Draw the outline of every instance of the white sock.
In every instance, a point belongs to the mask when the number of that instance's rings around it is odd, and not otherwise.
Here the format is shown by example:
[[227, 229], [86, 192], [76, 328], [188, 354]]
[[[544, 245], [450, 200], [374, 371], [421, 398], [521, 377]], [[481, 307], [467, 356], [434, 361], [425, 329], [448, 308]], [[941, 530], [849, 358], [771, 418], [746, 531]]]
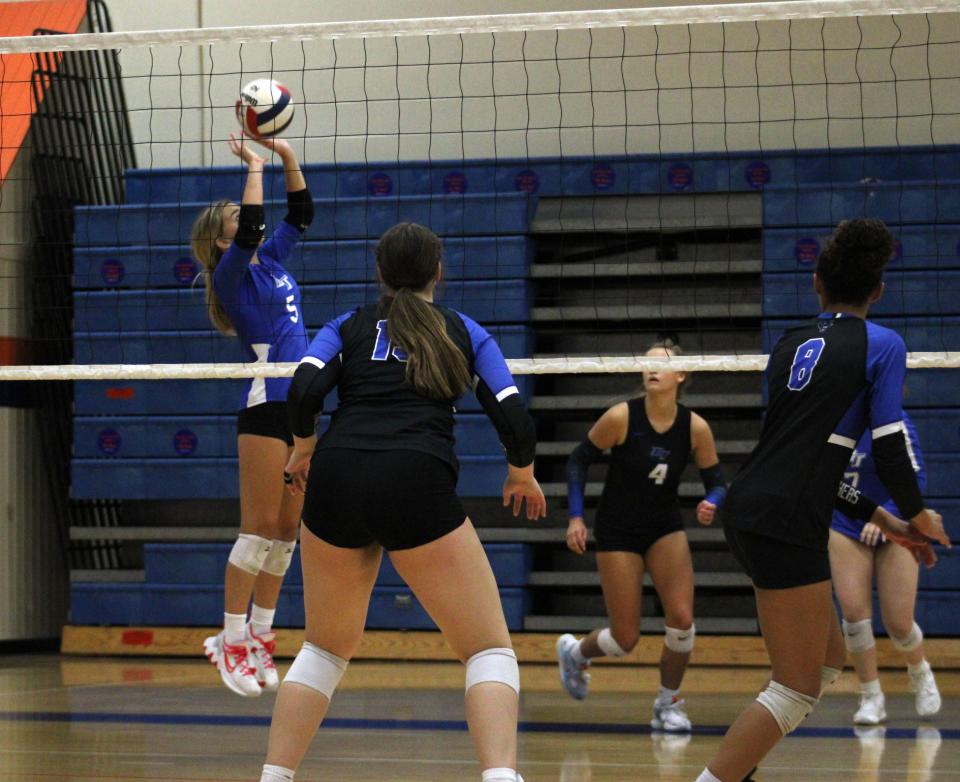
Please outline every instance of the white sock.
[[658, 691], [656, 699], [657, 704], [662, 705], [668, 704], [672, 702], [674, 698], [678, 695], [680, 689], [671, 689], [661, 686]]
[[246, 634], [246, 614], [233, 614], [224, 612], [224, 634], [226, 643], [233, 645], [241, 643], [245, 640]]
[[482, 782], [523, 782], [522, 778], [516, 770], [504, 767], [487, 769], [482, 772]]
[[582, 666], [586, 664], [589, 660], [583, 654], [581, 649], [582, 639], [571, 649], [571, 657], [576, 664]]
[[882, 695], [882, 691], [879, 679], [875, 679], [871, 681], [859, 683], [859, 691], [862, 695], [871, 696], [877, 696]]
[[921, 662], [915, 665], [911, 664], [908, 664], [908, 673], [912, 676], [917, 676], [923, 674], [927, 674], [930, 670], [930, 666], [927, 660], [923, 659]]
[[270, 609], [264, 608], [254, 603], [250, 615], [251, 628], [254, 634], [261, 636], [271, 631], [272, 627], [272, 623], [276, 612], [276, 608]]
[[721, 780], [710, 772], [708, 768], [705, 768], [704, 770], [695, 782], [721, 782]]
[[260, 782], [293, 782], [294, 778], [294, 771], [280, 766], [265, 764], [262, 771]]

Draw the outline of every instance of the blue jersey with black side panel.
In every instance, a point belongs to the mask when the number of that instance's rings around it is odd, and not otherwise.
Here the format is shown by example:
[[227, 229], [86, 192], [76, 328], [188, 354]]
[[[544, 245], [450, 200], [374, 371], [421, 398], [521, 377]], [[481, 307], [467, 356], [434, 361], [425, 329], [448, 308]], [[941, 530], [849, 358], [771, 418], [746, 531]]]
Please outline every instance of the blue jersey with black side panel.
[[906, 366], [906, 348], [900, 336], [891, 330], [853, 316], [828, 313], [786, 331], [773, 350], [766, 374], [769, 401], [758, 444], [730, 486], [723, 515], [725, 525], [820, 550], [826, 546], [834, 501], [853, 448], [868, 425], [875, 439], [903, 430], [902, 391]]
[[[879, 478], [871, 455], [872, 439], [870, 432], [865, 432], [857, 443], [843, 477], [845, 481], [861, 491], [872, 500], [886, 509], [895, 516], [902, 518], [902, 514]], [[915, 471], [920, 489], [924, 490], [926, 486], [926, 472], [917, 432], [908, 415], [904, 413], [903, 419], [907, 435], [908, 452]], [[851, 517], [836, 509], [833, 513], [831, 528], [855, 539], [859, 539], [865, 522]]]
[[[416, 450], [436, 455], [458, 469], [458, 462], [454, 454], [453, 417], [455, 399], [436, 400], [420, 395], [406, 379], [405, 355], [389, 341], [386, 319], [378, 317], [378, 304], [372, 304], [344, 314], [325, 325], [311, 343], [301, 363], [310, 363], [322, 369], [336, 362], [338, 370], [334, 377], [340, 404], [332, 414], [329, 427], [319, 440], [317, 448], [342, 448], [366, 450]], [[464, 354], [475, 383], [484, 382], [499, 402], [519, 392], [498, 345], [489, 333], [466, 315], [445, 307], [433, 305], [445, 319], [448, 335]]]
[[[277, 226], [271, 238], [265, 241], [255, 250], [248, 250], [232, 244], [221, 258], [213, 273], [214, 290], [224, 307], [243, 346], [248, 362], [298, 362], [309, 344], [302, 316], [300, 290], [294, 278], [283, 266], [302, 234], [285, 220]], [[285, 401], [291, 378], [253, 378], [246, 385], [241, 401], [241, 409], [271, 401]], [[259, 263], [250, 263], [255, 252]]]

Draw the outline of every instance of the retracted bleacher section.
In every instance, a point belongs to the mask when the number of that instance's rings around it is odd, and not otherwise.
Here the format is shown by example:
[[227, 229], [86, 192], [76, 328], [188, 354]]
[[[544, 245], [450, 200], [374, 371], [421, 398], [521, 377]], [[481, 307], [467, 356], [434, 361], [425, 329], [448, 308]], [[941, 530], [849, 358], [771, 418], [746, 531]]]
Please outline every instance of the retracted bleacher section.
[[[375, 298], [373, 244], [380, 233], [398, 220], [422, 221], [442, 236], [446, 279], [439, 301], [467, 313], [491, 329], [509, 358], [560, 352], [594, 354], [575, 308], [544, 307], [543, 286], [555, 284], [534, 268], [545, 233], [589, 229], [589, 221], [578, 220], [577, 199], [596, 199], [589, 219], [602, 221], [605, 196], [655, 199], [663, 230], [739, 231], [741, 225], [762, 228], [762, 267], [749, 248], [718, 256], [723, 270], [692, 279], [705, 290], [738, 265], [760, 275], [760, 289], [748, 277], [732, 277], [725, 284], [744, 293], [722, 316], [760, 325], [759, 332], [691, 332], [688, 352], [734, 353], [768, 350], [784, 326], [817, 311], [809, 280], [819, 247], [837, 220], [867, 213], [885, 218], [899, 240], [897, 260], [889, 268], [887, 293], [876, 311], [878, 321], [901, 331], [910, 350], [960, 350], [960, 155], [956, 149], [904, 148], [642, 158], [471, 161], [305, 167], [308, 184], [317, 201], [317, 218], [287, 266], [302, 287], [304, 316], [311, 336], [328, 318]], [[179, 363], [240, 361], [240, 346], [210, 329], [186, 239], [197, 210], [217, 197], [239, 195], [243, 178], [237, 170], [179, 170], [128, 171], [126, 206], [77, 209], [75, 264], [75, 362], [80, 363]], [[229, 499], [237, 497], [235, 416], [242, 380], [77, 382], [75, 392], [73, 496], [147, 501]], [[225, 546], [203, 547], [203, 580], [181, 581], [155, 564], [186, 555], [183, 547], [147, 544], [134, 583], [75, 582], [73, 622], [96, 624], [146, 623], [180, 625], [217, 622]], [[960, 428], [956, 370], [908, 372], [908, 405], [921, 433], [932, 495], [960, 541]], [[536, 554], [538, 542], [562, 548], [562, 486], [543, 474], [552, 505], [552, 528], [528, 535], [510, 583], [501, 581], [514, 629], [554, 629], [552, 624], [523, 622], [536, 590], [583, 584], [598, 593], [595, 575], [541, 572], [549, 558]], [[458, 405], [457, 445], [462, 464], [459, 492], [468, 499], [499, 496], [505, 465], [495, 433], [470, 395]], [[720, 417], [721, 460], [730, 467], [747, 454], [759, 417], [758, 379], [727, 386], [723, 377], [712, 394], [693, 388]], [[610, 385], [601, 396], [587, 378], [567, 378], [567, 387], [523, 376], [518, 385], [538, 416], [578, 409], [584, 420], [599, 411], [581, 395], [607, 399], [624, 385]], [[918, 611], [929, 635], [956, 634], [943, 607], [960, 596], [960, 560], [951, 557], [922, 577]], [[553, 474], [572, 445], [587, 429], [541, 421], [540, 473], [546, 458]], [[384, 627], [422, 627], [419, 607], [383, 573], [378, 586], [390, 607]], [[152, 613], [151, 602], [160, 593], [189, 595], [192, 588], [209, 595], [209, 617], [194, 619], [189, 601], [183, 612]], [[733, 193], [757, 212], [737, 224], [731, 199], [719, 203], [730, 223], [702, 226], [706, 210], [694, 199]], [[282, 173], [271, 169], [264, 178], [270, 229], [284, 212]], [[662, 285], [655, 315], [631, 314], [621, 330], [658, 331], [666, 319]], [[723, 571], [712, 581], [697, 559], [698, 585], [746, 591], [744, 584]], [[303, 621], [296, 583], [282, 606], [284, 622]], [[701, 489], [688, 478], [681, 488], [690, 503]], [[702, 530], [712, 547], [722, 548], [718, 530]], [[660, 205], [679, 204], [676, 218]], [[625, 352], [613, 337], [609, 353]], [[751, 622], [728, 631], [751, 632]], [[675, 269], [688, 263], [681, 249]], [[570, 277], [573, 286], [593, 282]], [[480, 518], [478, 524], [508, 526]]]

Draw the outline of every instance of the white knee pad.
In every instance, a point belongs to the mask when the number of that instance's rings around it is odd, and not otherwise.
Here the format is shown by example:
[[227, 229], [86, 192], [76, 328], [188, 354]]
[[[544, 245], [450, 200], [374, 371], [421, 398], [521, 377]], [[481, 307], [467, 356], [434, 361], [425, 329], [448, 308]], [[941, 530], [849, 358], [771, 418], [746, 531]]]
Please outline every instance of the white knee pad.
[[821, 670], [821, 696], [825, 689], [833, 684], [842, 674], [842, 670], [828, 666], [823, 666]]
[[271, 551], [272, 541], [266, 539], [256, 535], [240, 533], [231, 551], [228, 561], [238, 568], [252, 575], [257, 575], [262, 568], [265, 560]]
[[290, 565], [296, 546], [296, 540], [292, 541], [275, 540], [272, 541], [272, 546], [262, 565], [262, 571], [278, 577], [283, 577], [286, 573]]
[[694, 647], [695, 633], [695, 625], [691, 624], [690, 628], [686, 630], [681, 630], [665, 626], [665, 636], [664, 643], [667, 648], [678, 653], [688, 653], [692, 651]]
[[605, 655], [612, 657], [625, 657], [628, 653], [617, 642], [613, 637], [610, 628], [603, 628], [600, 632], [597, 639], [598, 645]]
[[921, 629], [918, 624], [914, 622], [910, 631], [906, 637], [896, 637], [890, 634], [890, 641], [897, 650], [901, 652], [909, 652], [914, 650], [920, 646], [923, 640], [923, 634]]
[[476, 653], [466, 661], [466, 675], [465, 690], [468, 690], [475, 685], [488, 682], [496, 682], [504, 684], [519, 694], [520, 686], [519, 669], [515, 652], [509, 648], [492, 648]]
[[284, 678], [284, 682], [298, 683], [310, 688], [331, 699], [348, 665], [348, 661], [322, 649], [309, 642], [305, 642]]
[[875, 646], [875, 640], [872, 627], [872, 621], [870, 618], [856, 622], [849, 622], [843, 620], [842, 625], [842, 629], [846, 647], [849, 652], [854, 653], [859, 653], [867, 651]]
[[808, 715], [817, 703], [817, 699], [784, 686], [772, 680], [765, 690], [758, 695], [756, 700], [770, 712], [784, 736], [793, 731]]

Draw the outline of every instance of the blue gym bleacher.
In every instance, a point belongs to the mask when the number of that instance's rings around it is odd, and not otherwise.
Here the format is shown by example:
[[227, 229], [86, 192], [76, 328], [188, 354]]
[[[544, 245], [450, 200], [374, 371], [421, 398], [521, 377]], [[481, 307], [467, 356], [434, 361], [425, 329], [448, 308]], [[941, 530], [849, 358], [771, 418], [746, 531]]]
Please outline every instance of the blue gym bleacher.
[[[509, 358], [533, 354], [532, 296], [529, 269], [537, 245], [532, 229], [540, 199], [631, 194], [759, 192], [763, 200], [762, 337], [767, 351], [785, 326], [817, 311], [810, 278], [820, 245], [838, 219], [864, 215], [883, 217], [898, 239], [898, 253], [887, 275], [887, 293], [876, 309], [877, 321], [900, 331], [911, 351], [960, 350], [960, 155], [956, 148], [784, 152], [680, 157], [471, 161], [305, 167], [306, 181], [317, 199], [317, 219], [287, 265], [302, 287], [304, 315], [311, 335], [329, 318], [374, 298], [372, 245], [379, 234], [398, 220], [422, 221], [442, 236], [447, 279], [438, 301], [468, 313], [492, 330]], [[76, 363], [185, 363], [242, 361], [238, 344], [209, 328], [195, 264], [184, 242], [197, 211], [213, 199], [240, 193], [242, 174], [234, 169], [130, 170], [126, 206], [77, 208], [74, 289]], [[76, 498], [141, 500], [228, 499], [237, 497], [235, 417], [242, 381], [104, 381], [76, 383], [72, 495]], [[219, 623], [224, 546], [188, 546], [203, 560], [178, 570], [158, 563], [186, 555], [185, 549], [169, 543], [144, 546], [145, 581], [138, 584], [74, 583], [74, 623], [183, 625]], [[914, 370], [908, 373], [906, 402], [918, 426], [928, 465], [930, 492], [960, 541], [960, 372], [953, 370]], [[457, 443], [462, 465], [459, 492], [466, 497], [498, 497], [506, 464], [493, 430], [469, 394], [458, 406]], [[960, 594], [960, 558], [944, 553], [944, 563], [922, 575], [918, 614], [928, 635], [956, 634], [948, 607]], [[418, 628], [432, 625], [400, 583], [381, 572], [369, 626]], [[524, 544], [501, 582], [512, 629], [522, 628], [531, 548]], [[269, 225], [282, 218], [283, 174], [272, 169], [265, 178]], [[301, 593], [290, 588], [281, 606], [282, 626], [303, 622]], [[531, 377], [517, 382], [526, 399], [533, 393]]]

